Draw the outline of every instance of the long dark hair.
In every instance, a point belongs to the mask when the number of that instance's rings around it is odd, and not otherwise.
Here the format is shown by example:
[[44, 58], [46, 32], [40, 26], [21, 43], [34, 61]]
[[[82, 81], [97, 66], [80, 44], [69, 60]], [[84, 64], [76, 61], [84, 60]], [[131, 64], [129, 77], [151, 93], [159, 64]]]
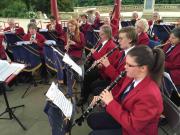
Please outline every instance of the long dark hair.
[[129, 55], [133, 57], [135, 57], [135, 61], [138, 65], [143, 66], [143, 65], [147, 65], [148, 68], [150, 73], [151, 78], [160, 86], [161, 86], [161, 81], [164, 70], [164, 62], [165, 58], [164, 54], [162, 50], [158, 48], [153, 49], [149, 48], [151, 47], [145, 46], [141, 45], [143, 46], [138, 46], [133, 48], [133, 49], [128, 52], [128, 56]]

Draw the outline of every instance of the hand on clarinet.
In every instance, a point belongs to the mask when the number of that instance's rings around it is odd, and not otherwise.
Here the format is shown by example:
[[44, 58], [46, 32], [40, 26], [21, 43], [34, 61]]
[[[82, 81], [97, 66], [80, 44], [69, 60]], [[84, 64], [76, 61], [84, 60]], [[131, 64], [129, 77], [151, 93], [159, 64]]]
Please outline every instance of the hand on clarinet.
[[104, 105], [108, 105], [113, 99], [113, 96], [111, 92], [112, 91], [109, 91], [105, 89], [105, 90], [101, 92], [100, 97], [101, 101], [102, 101], [106, 104]]
[[92, 102], [91, 101], [90, 106], [94, 106], [96, 103], [100, 98], [100, 96], [94, 96]]
[[95, 49], [92, 49], [90, 50], [92, 54], [95, 52]]
[[100, 62], [104, 67], [108, 67], [110, 64], [109, 59], [108, 61], [108, 57], [103, 57], [100, 61]]

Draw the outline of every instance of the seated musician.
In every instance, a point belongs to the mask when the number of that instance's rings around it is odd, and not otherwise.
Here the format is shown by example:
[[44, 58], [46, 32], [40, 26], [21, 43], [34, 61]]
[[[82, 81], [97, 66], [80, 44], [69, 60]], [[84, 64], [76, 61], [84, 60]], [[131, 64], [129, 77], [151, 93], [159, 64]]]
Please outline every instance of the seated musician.
[[[67, 39], [65, 46], [65, 50], [68, 55], [69, 53], [69, 55], [78, 65], [82, 65], [83, 63], [82, 64], [83, 51], [85, 44], [85, 40], [84, 35], [81, 31], [80, 33], [78, 23], [76, 20], [72, 19], [73, 20], [69, 20], [67, 24], [68, 28]], [[68, 90], [67, 92], [67, 96], [72, 96], [72, 84], [74, 80], [74, 79], [71, 74], [70, 70], [67, 69], [67, 73], [66, 71], [67, 77], [67, 86]]]
[[136, 21], [140, 19], [139, 18], [137, 11], [135, 11], [132, 13], [131, 22], [134, 26], [136, 22]]
[[[131, 49], [128, 53], [126, 57], [126, 62], [125, 66], [126, 76], [124, 79], [119, 81], [116, 86], [114, 86], [110, 92], [105, 89], [100, 95], [95, 97], [91, 105], [93, 105], [97, 99], [101, 99], [105, 106], [105, 109], [100, 112], [95, 112], [90, 114], [87, 119], [88, 124], [94, 131], [89, 134], [92, 135], [158, 135], [158, 124], [160, 116], [163, 110], [163, 103], [160, 90], [159, 88], [163, 72], [164, 66], [164, 55], [161, 49], [155, 49], [151, 50], [148, 46], [138, 46]], [[113, 91], [117, 88], [118, 93], [114, 95]]]
[[93, 95], [99, 95], [100, 92], [108, 85], [107, 80], [110, 82], [114, 81], [114, 80], [120, 73], [120, 72], [124, 71], [125, 61], [126, 56], [129, 51], [136, 45], [137, 39], [137, 35], [135, 31], [135, 29], [136, 28], [128, 26], [130, 27], [125, 27], [120, 30], [119, 33], [119, 43], [121, 50], [118, 57], [116, 58], [114, 63], [112, 64], [110, 64], [110, 62], [107, 57], [106, 57], [100, 61], [102, 65], [105, 68], [101, 68], [101, 72], [103, 77], [103, 79], [99, 79], [93, 82], [90, 87], [92, 91]]
[[137, 45], [149, 45], [149, 40], [150, 40], [147, 33], [148, 27], [149, 29], [148, 23], [146, 19], [141, 19], [137, 21], [135, 25], [136, 31], [138, 35], [138, 38]]
[[28, 25], [28, 29], [29, 33], [27, 33], [27, 34], [23, 36], [23, 40], [25, 41], [29, 41], [33, 44], [38, 46], [38, 49], [40, 56], [42, 64], [41, 71], [40, 71], [41, 73], [40, 74], [42, 78], [43, 83], [47, 83], [48, 81], [48, 74], [46, 69], [44, 56], [43, 51], [44, 45], [45, 39], [46, 41], [45, 37], [37, 32], [37, 27], [35, 23], [29, 23]]
[[82, 14], [81, 16], [80, 14], [80, 30], [84, 35], [87, 40], [87, 33], [88, 31], [92, 31], [92, 27], [90, 23], [87, 21], [87, 15], [86, 14]]
[[148, 34], [149, 32], [149, 37], [153, 40], [158, 41], [158, 39], [157, 35], [154, 34], [153, 29], [154, 24], [159, 24], [164, 21], [161, 19], [160, 20], [160, 16], [158, 12], [154, 12], [152, 16], [152, 19], [148, 21], [149, 29]]
[[[105, 67], [104, 70], [104, 76], [108, 76], [106, 77], [110, 78], [111, 82], [114, 81], [115, 78], [123, 71], [124, 71], [125, 61], [127, 53], [136, 45], [137, 39], [137, 35], [134, 27], [129, 26], [127, 27], [122, 28], [119, 32], [119, 41], [118, 39], [120, 47], [123, 50], [121, 50], [118, 58], [114, 64], [115, 65], [110, 64], [109, 60], [106, 58], [101, 61], [101, 64]], [[97, 84], [95, 85], [93, 85], [97, 87], [99, 85]], [[98, 93], [99, 91], [95, 91], [95, 93]], [[99, 90], [99, 88], [97, 89]]]
[[[91, 49], [91, 53], [92, 55], [88, 58], [88, 61], [96, 61], [100, 59], [110, 51], [114, 48], [116, 47], [116, 46], [112, 39], [112, 30], [110, 26], [108, 25], [104, 25], [100, 27], [100, 31], [99, 34], [100, 38], [101, 38], [99, 42], [95, 48], [96, 49]], [[93, 69], [85, 73], [85, 75], [82, 88], [81, 91], [81, 98], [78, 103], [77, 105], [79, 106], [85, 103], [87, 100], [91, 91], [91, 88], [88, 86], [91, 86], [92, 83], [99, 78], [104, 77], [100, 75], [104, 74], [100, 72], [102, 66], [98, 65], [97, 68], [93, 68]], [[114, 62], [116, 57], [118, 53], [118, 51], [116, 50], [108, 57], [111, 64]], [[108, 80], [107, 83], [109, 83]], [[87, 68], [89, 68], [88, 66]]]
[[58, 23], [58, 19], [57, 21], [56, 18], [54, 16], [50, 16], [50, 24], [49, 24], [46, 26], [48, 30], [48, 31], [52, 32], [56, 32], [54, 33], [52, 33], [54, 38], [56, 38], [54, 40], [56, 41], [58, 45], [64, 45], [66, 39], [65, 38], [64, 34], [65, 34], [62, 28], [62, 25]]
[[94, 22], [92, 26], [94, 29], [99, 29], [102, 24], [101, 25], [100, 15], [99, 11], [96, 11], [95, 14], [95, 18]]
[[10, 25], [3, 30], [6, 32], [13, 32], [17, 34], [15, 35], [22, 37], [25, 33], [24, 34], [24, 29], [22, 27], [18, 26], [16, 26], [16, 24], [14, 20], [15, 19], [8, 19], [8, 25]]
[[[30, 23], [33, 23], [37, 26], [38, 25], [36, 21], [36, 19], [32, 18], [34, 19], [30, 19]], [[37, 31], [38, 33], [40, 28], [38, 27], [37, 27]], [[29, 33], [29, 32], [30, 31], [26, 32]]]
[[165, 67], [166, 71], [168, 71], [174, 83], [180, 92], [180, 27], [173, 29], [171, 32], [169, 40], [169, 43], [164, 46], [163, 49], [166, 57], [165, 60]]
[[29, 23], [28, 25], [28, 29], [29, 33], [27, 33], [27, 34], [23, 36], [23, 40], [26, 41], [31, 41], [31, 43], [33, 43], [37, 45], [38, 45], [39, 49], [39, 52], [42, 56], [43, 54], [43, 50], [45, 39], [46, 41], [45, 37], [37, 32], [37, 28], [36, 24], [32, 23]]
[[150, 28], [152, 28], [154, 24], [161, 24], [159, 23], [163, 22], [160, 18], [160, 16], [158, 12], [154, 12], [152, 16], [152, 19], [148, 21], [148, 24]]

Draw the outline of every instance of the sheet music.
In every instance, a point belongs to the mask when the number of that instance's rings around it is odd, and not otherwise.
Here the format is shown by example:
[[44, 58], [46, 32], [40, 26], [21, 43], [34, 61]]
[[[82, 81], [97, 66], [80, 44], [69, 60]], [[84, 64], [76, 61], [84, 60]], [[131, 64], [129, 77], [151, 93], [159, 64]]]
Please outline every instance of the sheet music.
[[60, 108], [65, 116], [70, 119], [72, 115], [73, 107], [72, 103], [67, 99], [64, 95], [58, 88], [55, 84], [53, 81], [47, 93], [46, 94], [47, 97], [51, 100], [52, 100], [53, 103]]
[[21, 45], [19, 46], [24, 45], [28, 45], [32, 43], [29, 41], [19, 41], [15, 43], [17, 44], [15, 45]]
[[64, 58], [63, 56], [63, 61], [70, 66], [71, 66], [71, 68], [75, 71], [76, 71], [81, 77], [83, 73], [82, 68], [73, 61], [68, 54], [65, 53]]
[[24, 64], [15, 63], [11, 63], [11, 64], [4, 60], [0, 60], [0, 81], [5, 81], [10, 75], [15, 74], [15, 75], [19, 73], [25, 66]]
[[47, 40], [46, 39], [45, 44], [50, 45], [56, 45], [56, 41], [52, 40]]

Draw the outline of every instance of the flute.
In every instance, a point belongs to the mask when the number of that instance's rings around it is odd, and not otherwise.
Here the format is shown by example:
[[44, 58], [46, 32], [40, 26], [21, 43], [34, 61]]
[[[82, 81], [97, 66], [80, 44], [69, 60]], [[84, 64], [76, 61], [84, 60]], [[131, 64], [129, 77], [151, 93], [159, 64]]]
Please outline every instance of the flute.
[[[76, 119], [72, 125], [72, 127], [76, 125], [77, 125], [81, 126], [83, 121], [84, 121], [84, 119], [91, 113], [89, 112], [93, 112], [92, 111], [95, 107], [101, 103], [101, 102], [100, 98], [92, 107], [91, 105], [89, 106], [88, 107], [82, 114], [79, 118]], [[106, 87], [106, 90], [110, 91], [115, 87], [113, 86], [117, 86], [116, 85], [120, 80], [121, 79], [126, 75], [126, 72], [124, 71], [122, 71], [116, 79], [112, 82], [111, 83], [110, 85]]]

